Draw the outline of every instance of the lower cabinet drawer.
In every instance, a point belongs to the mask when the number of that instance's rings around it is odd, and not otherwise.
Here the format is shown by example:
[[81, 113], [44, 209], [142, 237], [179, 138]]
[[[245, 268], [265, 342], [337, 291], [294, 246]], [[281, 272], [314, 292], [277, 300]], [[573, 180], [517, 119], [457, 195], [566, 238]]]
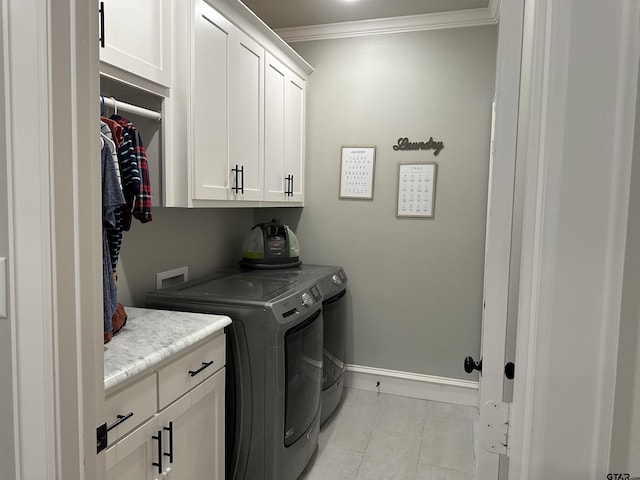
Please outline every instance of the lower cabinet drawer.
[[159, 409], [163, 408], [206, 379], [225, 366], [225, 335], [221, 334], [158, 371], [158, 393]]
[[105, 404], [108, 434], [108, 444], [111, 444], [147, 420], [155, 414], [157, 410], [157, 386], [156, 375], [152, 374], [114, 394], [107, 398]]

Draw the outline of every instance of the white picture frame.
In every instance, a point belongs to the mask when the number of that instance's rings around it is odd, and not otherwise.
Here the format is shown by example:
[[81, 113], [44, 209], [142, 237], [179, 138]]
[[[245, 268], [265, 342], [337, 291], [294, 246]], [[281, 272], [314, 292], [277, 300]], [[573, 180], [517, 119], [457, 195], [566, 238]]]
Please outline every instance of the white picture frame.
[[398, 183], [397, 206], [396, 217], [420, 218], [434, 218], [435, 208], [435, 198], [437, 174], [437, 163], [428, 161], [417, 161], [413, 162], [399, 162], [398, 167]]
[[375, 163], [376, 146], [341, 146], [341, 159], [339, 199], [355, 199], [372, 200], [374, 191]]

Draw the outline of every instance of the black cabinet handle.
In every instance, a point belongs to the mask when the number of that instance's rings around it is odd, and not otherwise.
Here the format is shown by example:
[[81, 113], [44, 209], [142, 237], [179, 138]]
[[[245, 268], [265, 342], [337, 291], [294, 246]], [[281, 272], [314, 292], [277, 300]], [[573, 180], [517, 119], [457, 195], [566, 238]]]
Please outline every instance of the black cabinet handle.
[[105, 48], [105, 27], [104, 2], [102, 1], [101, 0], [99, 9], [100, 19], [100, 39], [99, 37], [100, 44], [102, 48]]
[[238, 184], [238, 175], [239, 169], [237, 163], [234, 168], [231, 169], [231, 170], [234, 175], [234, 185], [231, 189], [236, 193], [237, 193], [239, 189]]
[[293, 175], [287, 175], [286, 179], [285, 177], [286, 182], [286, 186], [285, 193], [286, 196], [293, 196], [294, 183], [294, 179]]
[[192, 377], [203, 371], [205, 369], [210, 366], [214, 363], [214, 361], [211, 361], [207, 362], [202, 362], [202, 366], [198, 369], [194, 371], [190, 370], [189, 371], [190, 376]]
[[117, 420], [112, 424], [108, 426], [107, 427], [107, 431], [109, 431], [121, 424], [133, 416], [133, 410], [125, 415], [117, 415]]
[[158, 473], [161, 474], [163, 473], [163, 465], [162, 458], [163, 460], [162, 438], [162, 431], [158, 429], [157, 436], [152, 436], [152, 440], [153, 439], [158, 441], [158, 462], [153, 462], [152, 465], [158, 467]]
[[290, 174], [285, 177], [286, 183], [285, 192], [284, 192], [286, 196], [293, 196], [294, 194], [294, 176]]
[[[235, 176], [235, 186], [231, 189], [236, 193], [244, 193], [244, 166], [240, 166], [236, 164], [232, 171]], [[241, 174], [241, 178], [240, 180], [238, 174]]]
[[163, 427], [164, 430], [169, 432], [169, 453], [164, 453], [164, 456], [168, 456], [169, 458], [169, 462], [171, 465], [174, 461], [173, 448], [173, 423], [171, 420], [168, 427]]
[[237, 164], [236, 164], [234, 168], [231, 170], [234, 175], [234, 185], [232, 188], [232, 190], [236, 193], [237, 193], [239, 189], [238, 184], [238, 176], [239, 168]]

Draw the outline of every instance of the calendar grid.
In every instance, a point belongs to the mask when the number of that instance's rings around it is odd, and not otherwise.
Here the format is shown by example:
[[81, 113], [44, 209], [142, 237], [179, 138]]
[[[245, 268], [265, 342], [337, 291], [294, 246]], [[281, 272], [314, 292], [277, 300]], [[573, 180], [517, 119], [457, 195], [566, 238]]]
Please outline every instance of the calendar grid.
[[373, 199], [374, 176], [375, 170], [375, 146], [341, 146], [341, 166], [340, 189], [339, 199]]
[[434, 214], [434, 208], [437, 164], [434, 162], [400, 162], [398, 170], [398, 184], [397, 217], [433, 218]]

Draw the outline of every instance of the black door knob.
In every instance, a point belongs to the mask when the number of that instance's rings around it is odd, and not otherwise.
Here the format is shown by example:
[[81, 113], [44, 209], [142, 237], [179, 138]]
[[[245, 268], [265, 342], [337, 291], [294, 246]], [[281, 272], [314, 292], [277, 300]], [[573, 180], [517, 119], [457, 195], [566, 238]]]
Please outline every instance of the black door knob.
[[514, 379], [515, 371], [515, 366], [513, 362], [508, 362], [505, 366], [505, 374], [506, 378], [511, 380]]
[[479, 362], [475, 362], [475, 361], [471, 356], [467, 356], [464, 361], [464, 369], [466, 373], [471, 373], [475, 370], [478, 370], [481, 374], [482, 372], [482, 360], [481, 358]]

